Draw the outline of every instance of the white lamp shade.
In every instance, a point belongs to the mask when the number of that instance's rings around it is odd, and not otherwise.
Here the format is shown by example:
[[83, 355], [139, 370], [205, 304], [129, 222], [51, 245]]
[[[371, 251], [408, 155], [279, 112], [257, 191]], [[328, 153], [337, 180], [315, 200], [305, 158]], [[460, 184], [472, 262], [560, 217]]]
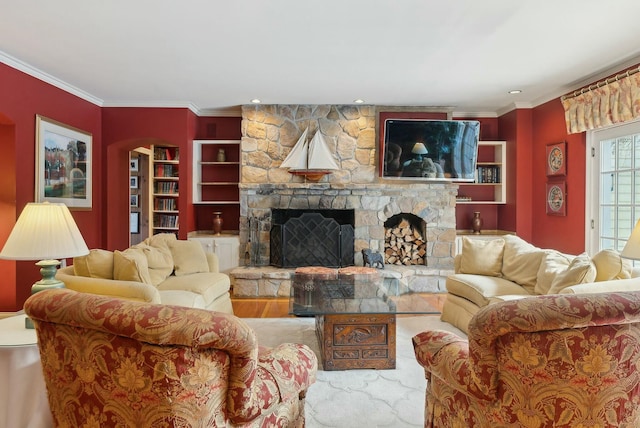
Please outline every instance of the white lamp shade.
[[61, 203], [45, 203], [28, 203], [20, 215], [0, 254], [0, 258], [15, 260], [37, 260], [70, 258], [90, 253], [87, 246], [67, 206]]
[[427, 149], [423, 143], [418, 142], [417, 144], [416, 142], [411, 151], [414, 154], [419, 154], [421, 155], [428, 154], [428, 150]]
[[640, 260], [640, 220], [639, 220], [633, 230], [624, 248], [621, 253], [622, 257], [635, 260]]

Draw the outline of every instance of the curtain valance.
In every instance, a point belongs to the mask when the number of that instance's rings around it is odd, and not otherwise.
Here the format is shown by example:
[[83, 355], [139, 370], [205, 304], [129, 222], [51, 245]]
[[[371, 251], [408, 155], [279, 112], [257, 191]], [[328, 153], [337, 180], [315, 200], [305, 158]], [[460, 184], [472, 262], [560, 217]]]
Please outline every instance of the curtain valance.
[[567, 130], [569, 134], [577, 133], [631, 120], [640, 117], [640, 66], [626, 72], [594, 84], [561, 98], [565, 113]]

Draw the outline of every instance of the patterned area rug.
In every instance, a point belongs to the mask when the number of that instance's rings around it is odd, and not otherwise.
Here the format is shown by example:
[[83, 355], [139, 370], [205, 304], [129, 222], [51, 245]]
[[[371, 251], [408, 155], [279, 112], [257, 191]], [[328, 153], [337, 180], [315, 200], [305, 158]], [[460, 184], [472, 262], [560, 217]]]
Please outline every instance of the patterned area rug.
[[[396, 329], [396, 370], [378, 370], [318, 371], [317, 380], [308, 390], [306, 404], [306, 428], [359, 428], [388, 427], [399, 428], [424, 426], [424, 407], [426, 382], [423, 369], [415, 360], [411, 339], [415, 334], [427, 330], [447, 330], [465, 337], [462, 332], [449, 324], [441, 322], [437, 316], [398, 317]], [[280, 318], [276, 319], [244, 319], [256, 332], [260, 345], [273, 346], [286, 342], [305, 343], [320, 355], [313, 318]]]

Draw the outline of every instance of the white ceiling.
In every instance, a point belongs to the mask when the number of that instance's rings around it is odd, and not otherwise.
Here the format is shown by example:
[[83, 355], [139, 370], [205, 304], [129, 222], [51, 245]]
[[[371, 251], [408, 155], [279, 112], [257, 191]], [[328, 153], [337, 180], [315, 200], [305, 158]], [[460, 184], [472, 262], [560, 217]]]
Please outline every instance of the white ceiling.
[[[230, 0], [224, 1], [206, 0], [9, 0], [0, 6], [0, 60], [103, 106], [184, 106], [202, 114], [247, 104], [255, 97], [267, 104], [351, 104], [358, 97], [373, 105], [427, 106], [447, 106], [464, 113], [504, 112], [516, 107], [532, 107], [640, 61], [640, 0]], [[519, 95], [507, 94], [512, 89], [523, 90]]]

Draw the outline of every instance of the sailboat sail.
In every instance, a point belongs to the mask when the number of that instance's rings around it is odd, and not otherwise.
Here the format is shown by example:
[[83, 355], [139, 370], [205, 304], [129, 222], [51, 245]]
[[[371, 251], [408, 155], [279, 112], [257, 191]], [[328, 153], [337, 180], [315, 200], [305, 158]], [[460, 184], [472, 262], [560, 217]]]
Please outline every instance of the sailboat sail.
[[339, 168], [332, 155], [321, 133], [318, 130], [310, 142], [307, 142], [307, 138], [308, 128], [303, 133], [292, 150], [282, 163], [280, 168], [287, 168], [291, 171], [338, 170]]
[[303, 133], [294, 146], [292, 150], [282, 163], [280, 167], [282, 168], [297, 169], [305, 169], [307, 164], [308, 150], [308, 146], [307, 139], [308, 127]]

